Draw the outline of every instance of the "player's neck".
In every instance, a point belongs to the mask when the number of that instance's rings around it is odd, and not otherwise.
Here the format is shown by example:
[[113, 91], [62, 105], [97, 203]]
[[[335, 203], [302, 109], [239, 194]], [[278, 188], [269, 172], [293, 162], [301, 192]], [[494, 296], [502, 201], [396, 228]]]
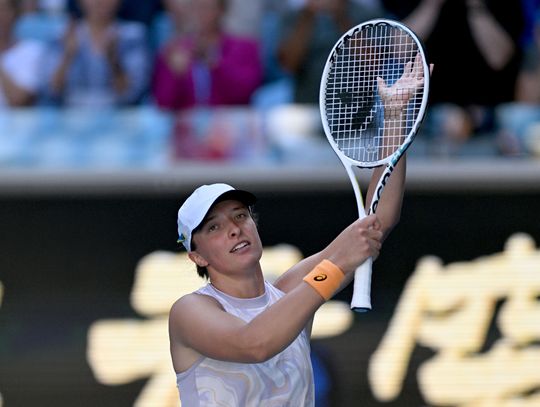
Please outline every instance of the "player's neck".
[[228, 275], [217, 273], [210, 275], [211, 284], [220, 291], [228, 295], [238, 298], [254, 298], [263, 295], [265, 291], [264, 280], [260, 267], [248, 274], [236, 275]]

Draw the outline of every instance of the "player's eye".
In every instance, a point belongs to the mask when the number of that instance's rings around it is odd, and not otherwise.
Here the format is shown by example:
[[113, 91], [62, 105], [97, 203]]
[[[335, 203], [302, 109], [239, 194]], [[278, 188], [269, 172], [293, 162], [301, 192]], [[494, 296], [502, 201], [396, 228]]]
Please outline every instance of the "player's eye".
[[209, 224], [207, 228], [208, 231], [211, 232], [218, 230], [218, 224], [214, 223], [213, 224]]
[[242, 210], [235, 215], [235, 219], [239, 221], [244, 221], [248, 219], [249, 218], [249, 214], [248, 210]]

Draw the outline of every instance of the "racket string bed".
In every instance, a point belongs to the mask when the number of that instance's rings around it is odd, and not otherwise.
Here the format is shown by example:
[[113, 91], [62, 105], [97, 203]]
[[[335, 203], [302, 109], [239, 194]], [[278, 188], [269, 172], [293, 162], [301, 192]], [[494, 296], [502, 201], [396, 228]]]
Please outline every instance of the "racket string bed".
[[[417, 113], [409, 111], [415, 109], [421, 99], [416, 94], [405, 111], [405, 126], [401, 126], [402, 121], [397, 121], [398, 126], [393, 125], [387, 138], [383, 129], [384, 108], [377, 94], [377, 77], [381, 77], [389, 87], [402, 76], [407, 63], [413, 61], [418, 50], [408, 39], [408, 35], [401, 33], [398, 29], [382, 25], [363, 30], [357, 37], [352, 38], [338, 53], [327, 83], [326, 94], [326, 106], [331, 132], [339, 148], [351, 159], [362, 162], [376, 162], [388, 157], [401, 146], [404, 138], [398, 135], [405, 135], [409, 132], [410, 122], [409, 117], [416, 117]], [[379, 55], [375, 61], [373, 55]]]

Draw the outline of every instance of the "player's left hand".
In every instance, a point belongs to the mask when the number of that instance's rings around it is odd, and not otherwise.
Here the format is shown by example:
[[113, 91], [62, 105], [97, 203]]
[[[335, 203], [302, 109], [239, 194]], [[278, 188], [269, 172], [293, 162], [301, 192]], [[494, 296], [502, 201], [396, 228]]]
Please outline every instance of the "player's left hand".
[[421, 55], [418, 53], [413, 61], [409, 61], [405, 66], [402, 76], [391, 86], [387, 85], [383, 78], [377, 76], [377, 82], [380, 96], [383, 102], [385, 110], [385, 117], [390, 118], [399, 117], [409, 101], [419, 89], [423, 87], [424, 79]]

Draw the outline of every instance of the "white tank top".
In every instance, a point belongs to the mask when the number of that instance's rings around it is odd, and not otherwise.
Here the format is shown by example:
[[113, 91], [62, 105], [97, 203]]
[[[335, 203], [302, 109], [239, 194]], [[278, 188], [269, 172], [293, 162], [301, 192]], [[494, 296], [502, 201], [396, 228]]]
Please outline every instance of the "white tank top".
[[[298, 407], [314, 407], [314, 394], [313, 375], [310, 357], [310, 345], [307, 333], [304, 329], [297, 338], [283, 351], [265, 362], [252, 364], [221, 361], [205, 357], [200, 359], [186, 371], [177, 374], [177, 381], [182, 407], [208, 407], [212, 406], [229, 407], [281, 407], [285, 406]], [[218, 290], [209, 283], [194, 293], [212, 296], [222, 305], [225, 311], [238, 317], [247, 322], [251, 321], [254, 317], [286, 294], [265, 281], [265, 294], [259, 297], [247, 299], [232, 297]], [[216, 338], [216, 346], [219, 346], [219, 338]]]

